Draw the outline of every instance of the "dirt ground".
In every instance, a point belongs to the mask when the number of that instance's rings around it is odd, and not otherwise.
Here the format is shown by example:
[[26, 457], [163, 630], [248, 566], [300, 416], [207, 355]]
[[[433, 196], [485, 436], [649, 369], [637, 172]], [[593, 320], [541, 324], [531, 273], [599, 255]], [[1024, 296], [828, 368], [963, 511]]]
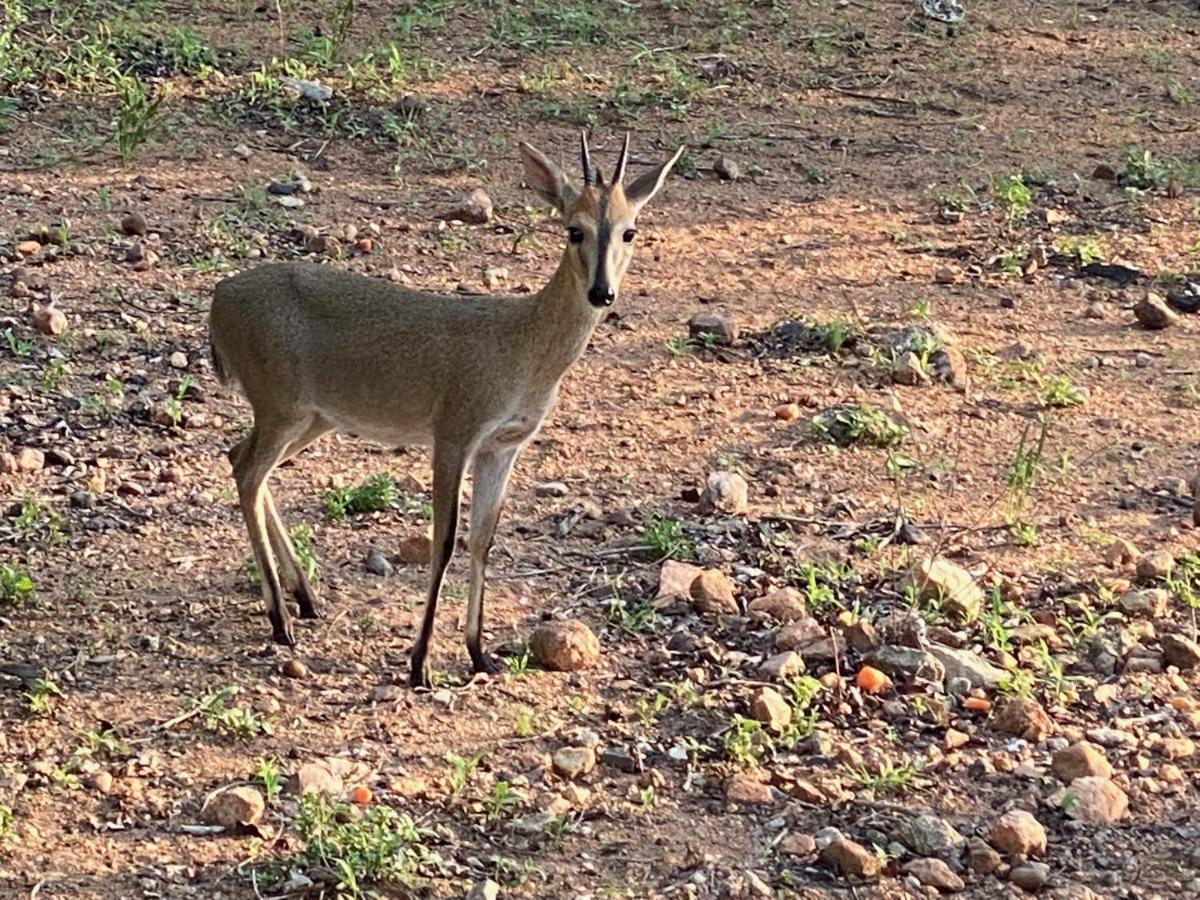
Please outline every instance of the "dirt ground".
[[[5, 0], [0, 48], [0, 673], [0, 896], [35, 898], [390, 896], [500, 897], [896, 897], [958, 891], [968, 896], [1153, 897], [1200, 895], [1196, 633], [1200, 556], [1192, 509], [1200, 473], [1200, 152], [1200, 13], [1193, 2], [969, 2], [961, 24], [935, 22], [915, 2], [447, 0], [420, 3]], [[605, 169], [630, 130], [634, 173], [687, 145], [677, 170], [640, 220], [637, 253], [618, 302], [564, 382], [558, 406], [516, 466], [491, 563], [486, 641], [509, 658], [505, 676], [472, 681], [461, 637], [466, 568], [461, 552], [451, 568], [433, 658], [439, 688], [420, 694], [403, 687], [428, 571], [395, 556], [427, 527], [428, 454], [329, 436], [275, 474], [280, 512], [315, 553], [327, 619], [299, 624], [296, 651], [272, 645], [224, 452], [249, 426], [249, 408], [212, 375], [205, 318], [215, 282], [262, 259], [307, 258], [446, 294], [538, 291], [563, 250], [560, 226], [523, 184], [515, 143], [527, 139], [574, 169], [581, 126]], [[595, 667], [569, 674], [539, 670], [523, 644], [541, 621], [583, 619], [601, 640]], [[717, 616], [685, 598], [654, 602], [668, 555], [726, 574], [738, 605]], [[903, 589], [902, 573], [935, 555], [964, 568], [984, 597], [963, 619], [947, 596]], [[325, 496], [386, 473], [399, 487], [388, 510], [331, 518]], [[269, 803], [251, 824], [220, 830], [203, 806], [229, 785], [253, 786]], [[949, 646], [1004, 676], [969, 684], [925, 669], [928, 644]], [[992, 827], [1011, 809], [1033, 812], [1049, 844], [1008, 851]], [[745, 478], [749, 507], [722, 511], [702, 502], [711, 472]], [[1065, 760], [1086, 739], [1113, 768], [1081, 786]], [[293, 781], [303, 765], [328, 780], [341, 806], [299, 800]], [[485, 224], [440, 219], [478, 187], [495, 203]], [[696, 313], [719, 313], [740, 332], [731, 343], [688, 332]], [[1168, 328], [1145, 328], [1134, 308], [1153, 292], [1176, 312]], [[762, 661], [794, 645], [807, 671], [771, 677]], [[553, 753], [582, 746], [600, 761], [571, 778]], [[773, 733], [762, 693], [775, 685], [792, 724]], [[837, 409], [852, 431], [839, 446], [812, 424]], [[772, 617], [749, 605], [785, 585], [800, 592]], [[300, 97], [287, 78], [313, 79], [333, 90], [323, 102]], [[936, 816], [945, 846], [912, 835], [919, 816]], [[867, 661], [891, 675], [882, 691], [858, 672]], [[366, 569], [372, 547], [395, 565], [386, 577]]]

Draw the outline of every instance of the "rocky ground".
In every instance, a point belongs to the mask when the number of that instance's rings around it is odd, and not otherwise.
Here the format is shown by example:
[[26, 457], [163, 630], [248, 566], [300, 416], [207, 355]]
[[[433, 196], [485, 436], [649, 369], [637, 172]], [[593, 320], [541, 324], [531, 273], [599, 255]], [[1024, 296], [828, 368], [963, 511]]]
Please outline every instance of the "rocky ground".
[[[926, 18], [918, 3], [813, 2], [592, 4], [532, 1], [185, 3], [7, 2], [0, 36], [0, 890], [2, 897], [896, 897], [913, 895], [1162, 897], [1198, 894], [1200, 404], [1197, 104], [1200, 21], [1194, 3], [974, 3], [957, 26]], [[274, 493], [330, 610], [289, 652], [271, 643], [224, 453], [249, 426], [248, 408], [212, 378], [204, 319], [214, 283], [260, 259], [306, 258], [449, 294], [536, 291], [561, 253], [560, 227], [519, 181], [518, 138], [570, 161], [581, 125], [606, 166], [629, 128], [636, 172], [687, 144], [679, 169], [639, 223], [638, 252], [621, 298], [564, 384], [559, 407], [518, 464], [492, 559], [487, 638], [506, 660], [504, 676], [471, 680], [460, 638], [466, 565], [453, 564], [434, 653], [436, 689], [416, 694], [402, 685], [427, 573], [429, 456], [330, 436], [277, 472]]]

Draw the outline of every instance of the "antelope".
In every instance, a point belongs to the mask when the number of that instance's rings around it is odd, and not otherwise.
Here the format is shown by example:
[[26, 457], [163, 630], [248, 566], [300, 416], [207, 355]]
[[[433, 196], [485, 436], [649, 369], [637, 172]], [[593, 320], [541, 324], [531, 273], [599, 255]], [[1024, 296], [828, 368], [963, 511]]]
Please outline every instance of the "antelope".
[[433, 535], [429, 584], [421, 629], [411, 652], [410, 686], [430, 687], [428, 655], [444, 573], [455, 549], [462, 481], [469, 466], [473, 477], [468, 543], [470, 569], [465, 638], [473, 672], [495, 674], [499, 668], [482, 647], [485, 570], [510, 472], [517, 457], [554, 406], [563, 375], [585, 349], [600, 319], [614, 302], [632, 255], [638, 213], [661, 188], [683, 149], [624, 185], [629, 145], [627, 134], [609, 182], [592, 162], [585, 132], [581, 137], [582, 187], [573, 182], [543, 153], [523, 141], [519, 148], [528, 184], [560, 213], [567, 242], [555, 273], [538, 293], [521, 297], [449, 297], [402, 287], [382, 280], [311, 263], [267, 263], [221, 281], [215, 288], [209, 323], [214, 370], [221, 382], [238, 386], [254, 411], [253, 429], [228, 452], [275, 642], [296, 646], [283, 588], [296, 600], [301, 619], [321, 618], [320, 605], [277, 512], [267, 480], [274, 468], [329, 432], [337, 431], [396, 446], [432, 447]]

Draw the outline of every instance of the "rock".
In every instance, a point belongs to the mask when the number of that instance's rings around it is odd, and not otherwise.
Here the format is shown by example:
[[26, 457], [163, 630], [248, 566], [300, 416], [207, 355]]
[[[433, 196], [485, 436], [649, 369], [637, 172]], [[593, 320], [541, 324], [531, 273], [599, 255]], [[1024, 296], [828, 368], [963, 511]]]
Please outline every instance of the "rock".
[[688, 322], [689, 337], [694, 340], [713, 340], [716, 344], [725, 346], [732, 345], [738, 338], [740, 331], [735, 321], [731, 317], [718, 313], [706, 313], [695, 314]]
[[1152, 583], [1169, 578], [1175, 568], [1175, 559], [1169, 550], [1155, 550], [1143, 554], [1138, 558], [1136, 568], [1137, 579], [1143, 583]]
[[1095, 825], [1107, 825], [1116, 823], [1124, 816], [1128, 808], [1128, 798], [1123, 790], [1107, 778], [1089, 776], [1075, 779], [1058, 797], [1059, 804], [1070, 818], [1084, 823]]
[[689, 595], [693, 608], [702, 615], [716, 616], [721, 615], [736, 615], [739, 611], [733, 592], [733, 583], [724, 573], [716, 569], [705, 569], [697, 576], [689, 587]]
[[42, 451], [31, 447], [24, 447], [16, 455], [16, 467], [17, 471], [28, 472], [40, 471], [45, 465], [45, 456]]
[[534, 491], [536, 496], [561, 498], [567, 496], [569, 492], [567, 485], [561, 482], [548, 482], [535, 484]]
[[752, 620], [759, 621], [769, 619], [784, 623], [792, 622], [807, 617], [807, 612], [804, 595], [793, 587], [781, 587], [753, 601], [746, 608]]
[[630, 774], [635, 774], [641, 771], [642, 767], [641, 762], [627, 748], [618, 746], [605, 749], [600, 755], [600, 763], [607, 767]]
[[110, 772], [103, 770], [96, 772], [87, 779], [87, 785], [102, 795], [107, 795], [111, 793], [114, 780]]
[[377, 549], [372, 547], [368, 551], [365, 563], [367, 570], [371, 573], [380, 577], [390, 577], [394, 572], [394, 568], [390, 561]]
[[968, 842], [967, 866], [974, 872], [983, 875], [989, 875], [996, 871], [1003, 863], [1001, 856], [987, 843], [977, 838]]
[[563, 747], [553, 753], [552, 760], [553, 770], [559, 775], [568, 779], [573, 779], [589, 773], [595, 768], [597, 760], [594, 749], [587, 747]]
[[801, 416], [801, 407], [796, 403], [787, 403], [777, 406], [774, 412], [774, 417], [782, 421], [789, 422], [794, 421]]
[[1166, 737], [1156, 746], [1160, 755], [1169, 760], [1190, 758], [1196, 751], [1196, 744], [1191, 738], [1185, 737], [1176, 738]]
[[543, 624], [534, 631], [529, 640], [529, 648], [536, 662], [543, 668], [553, 671], [577, 671], [591, 667], [599, 660], [600, 646], [597, 638], [586, 624], [577, 620], [563, 620]]
[[1012, 883], [1025, 890], [1032, 892], [1038, 891], [1046, 882], [1049, 878], [1050, 868], [1048, 864], [1040, 862], [1027, 862], [1012, 868], [1009, 873], [1009, 879]]
[[1013, 809], [1003, 814], [992, 827], [990, 838], [991, 843], [1003, 853], [1013, 856], [1027, 857], [1044, 854], [1047, 848], [1047, 836], [1044, 827], [1031, 813], [1020, 809]]
[[32, 240], [24, 240], [16, 243], [15, 248], [16, 252], [19, 256], [26, 257], [36, 255], [41, 251], [42, 247], [38, 241]]
[[704, 571], [701, 567], [676, 560], [668, 560], [663, 563], [659, 573], [659, 581], [655, 601], [659, 605], [666, 605], [674, 600], [691, 598], [690, 589], [692, 584]]
[[291, 77], [281, 79], [282, 83], [292, 90], [296, 91], [302, 98], [316, 104], [323, 104], [334, 96], [332, 88], [314, 80]]
[[946, 673], [943, 666], [932, 654], [919, 649], [889, 645], [879, 647], [870, 654], [867, 660], [874, 667], [893, 677], [902, 677], [909, 680], [917, 678], [932, 682], [943, 682]]
[[1112, 779], [1113, 769], [1102, 750], [1088, 741], [1082, 740], [1054, 754], [1052, 761], [1052, 770], [1064, 781], [1071, 782], [1079, 778], [1091, 776]]
[[864, 619], [860, 619], [844, 630], [844, 636], [849, 646], [857, 652], [865, 655], [869, 654], [879, 647], [881, 642], [878, 632], [872, 623]]
[[704, 497], [705, 508], [725, 515], [738, 516], [746, 513], [748, 506], [748, 485], [744, 478], [737, 473], [726, 471], [718, 471], [710, 474], [707, 479]]
[[902, 867], [903, 872], [914, 877], [923, 884], [934, 887], [941, 891], [950, 892], [957, 892], [965, 889], [965, 883], [942, 859], [930, 858], [911, 860]]
[[912, 851], [921, 856], [956, 856], [966, 844], [965, 838], [946, 820], [932, 815], [920, 815], [903, 821], [898, 828], [898, 839]]
[[863, 846], [844, 837], [838, 837], [831, 841], [821, 852], [821, 859], [843, 876], [871, 880], [878, 878], [882, 871], [883, 864], [879, 857]]
[[964, 569], [942, 558], [925, 558], [904, 576], [898, 589], [903, 593], [912, 589], [922, 601], [943, 603], [947, 612], [966, 621], [974, 620], [983, 604], [983, 593], [969, 573]]
[[905, 351], [897, 356], [892, 365], [891, 376], [893, 381], [902, 385], [914, 386], [926, 383], [929, 379], [929, 375], [919, 356], [914, 351]]
[[985, 687], [990, 688], [995, 687], [1009, 677], [1007, 672], [993, 665], [971, 651], [952, 648], [937, 644], [929, 644], [928, 651], [944, 667], [946, 679], [961, 678], [967, 680], [973, 688]]
[[485, 879], [476, 883], [466, 897], [466, 900], [498, 900], [500, 891], [500, 887], [498, 883], [490, 879]]
[[281, 665], [281, 674], [288, 678], [297, 679], [297, 680], [306, 678], [309, 674], [309, 670], [305, 663], [298, 659], [293, 658], [289, 658]]
[[781, 694], [772, 688], [765, 687], [757, 690], [751, 701], [751, 713], [754, 718], [776, 732], [781, 732], [790, 724], [792, 717], [792, 709]]
[[123, 234], [130, 236], [145, 236], [148, 231], [148, 225], [143, 215], [139, 211], [132, 210], [125, 213], [120, 222], [120, 227]]
[[1134, 313], [1137, 320], [1144, 328], [1152, 330], [1164, 329], [1175, 323], [1179, 317], [1161, 296], [1153, 292], [1148, 292], [1145, 297], [1134, 306]]
[[784, 855], [806, 858], [811, 858], [816, 854], [817, 848], [815, 839], [811, 835], [798, 833], [790, 833], [781, 840], [777, 846], [778, 852]]
[[475, 188], [464, 200], [461, 204], [439, 215], [438, 218], [445, 220], [457, 220], [468, 224], [481, 225], [491, 220], [493, 213], [493, 202], [486, 192], [479, 188]]
[[257, 789], [246, 786], [228, 788], [213, 796], [201, 811], [201, 816], [206, 823], [230, 829], [255, 824], [260, 820], [265, 810], [265, 802], [263, 796]]
[[957, 283], [959, 279], [959, 274], [953, 267], [947, 266], [940, 266], [934, 270], [933, 279], [936, 284], [945, 285], [952, 285]]
[[432, 548], [432, 539], [427, 533], [413, 534], [400, 540], [397, 550], [397, 558], [403, 565], [427, 565], [431, 562]]
[[789, 651], [771, 656], [762, 663], [759, 670], [762, 674], [777, 681], [781, 681], [798, 676], [805, 671], [805, 663], [799, 652]]
[[723, 790], [725, 802], [733, 804], [750, 806], [757, 805], [770, 805], [774, 803], [774, 797], [769, 786], [759, 781], [747, 773], [736, 773], [725, 781]]
[[66, 330], [69, 324], [66, 316], [53, 302], [43, 306], [35, 304], [32, 310], [31, 316], [34, 327], [42, 334], [53, 336], [58, 336]]
[[802, 649], [826, 637], [826, 632], [823, 626], [815, 619], [811, 617], [806, 617], [788, 624], [778, 631], [774, 643], [777, 650], [791, 650]]
[[1174, 634], [1166, 634], [1161, 637], [1160, 642], [1164, 657], [1167, 663], [1181, 670], [1189, 670], [1200, 666], [1200, 644], [1183, 636]]
[[742, 171], [740, 166], [736, 161], [721, 155], [713, 165], [713, 170], [721, 180], [728, 181], [734, 181], [739, 180], [742, 176]]
[[507, 268], [503, 267], [489, 267], [484, 270], [483, 279], [485, 286], [490, 290], [497, 290], [509, 279], [509, 272]]
[[1118, 602], [1121, 609], [1128, 615], [1158, 618], [1166, 615], [1169, 598], [1169, 592], [1161, 588], [1146, 588], [1129, 591], [1122, 595]]
[[301, 765], [294, 777], [292, 786], [296, 794], [323, 793], [339, 798], [344, 792], [344, 785], [342, 777], [333, 771], [328, 763], [320, 762], [309, 762]]
[[1027, 698], [1016, 697], [1008, 700], [993, 714], [992, 723], [998, 731], [1021, 738], [1032, 743], [1037, 743], [1055, 732], [1055, 724], [1037, 701]]
[[955, 346], [944, 346], [933, 354], [930, 359], [930, 366], [935, 379], [949, 385], [957, 391], [965, 391], [969, 385], [969, 370], [965, 355]]

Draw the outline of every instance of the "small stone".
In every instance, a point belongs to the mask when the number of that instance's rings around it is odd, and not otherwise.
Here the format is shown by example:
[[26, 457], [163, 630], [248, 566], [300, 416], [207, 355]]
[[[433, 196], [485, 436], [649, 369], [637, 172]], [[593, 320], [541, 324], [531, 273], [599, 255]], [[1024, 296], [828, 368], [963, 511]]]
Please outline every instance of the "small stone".
[[908, 679], [920, 679], [931, 682], [943, 682], [946, 674], [943, 666], [932, 654], [919, 649], [890, 645], [885, 645], [877, 648], [870, 654], [867, 661], [873, 666], [890, 676]]
[[1107, 310], [1103, 303], [1095, 301], [1087, 306], [1084, 313], [1085, 317], [1098, 320], [1106, 318], [1107, 314]]
[[168, 358], [168, 364], [173, 368], [179, 370], [183, 370], [187, 369], [189, 362], [187, 355], [181, 351], [173, 351]]
[[1183, 636], [1174, 634], [1166, 634], [1159, 638], [1164, 657], [1167, 663], [1181, 670], [1189, 670], [1200, 666], [1200, 644]]
[[1097, 180], [1116, 181], [1118, 177], [1118, 172], [1112, 165], [1105, 163], [1099, 163], [1094, 169], [1091, 175], [1092, 178]]
[[842, 875], [848, 877], [874, 880], [882, 873], [883, 864], [879, 857], [861, 845], [842, 836], [831, 841], [821, 853], [821, 859]]
[[970, 742], [970, 735], [953, 728], [947, 728], [944, 738], [944, 746], [948, 749], [952, 750], [961, 748]]
[[431, 559], [432, 551], [432, 539], [428, 534], [422, 533], [406, 537], [401, 540], [397, 549], [397, 557], [403, 565], [428, 565]]
[[740, 333], [738, 326], [732, 318], [723, 314], [706, 312], [695, 315], [688, 321], [689, 337], [695, 340], [707, 338], [713, 340], [718, 344], [727, 346], [736, 342]]
[[933, 279], [936, 284], [945, 285], [951, 285], [956, 284], [959, 280], [959, 273], [953, 268], [949, 266], [941, 266], [934, 270]]
[[1082, 777], [1093, 776], [1108, 779], [1112, 778], [1113, 770], [1104, 753], [1093, 744], [1085, 739], [1055, 753], [1052, 759], [1052, 769], [1063, 781], [1070, 782]]
[[777, 846], [778, 852], [784, 855], [805, 858], [811, 858], [816, 854], [817, 848], [815, 839], [811, 835], [799, 833], [790, 833], [781, 840]]
[[987, 843], [977, 838], [971, 840], [968, 845], [967, 866], [974, 872], [981, 875], [989, 875], [996, 871], [1003, 863], [1001, 856]]
[[641, 769], [641, 762], [627, 748], [618, 746], [605, 749], [600, 755], [600, 763], [607, 767], [630, 774], [637, 774]]
[[774, 803], [774, 797], [769, 786], [759, 781], [747, 773], [737, 773], [726, 780], [723, 787], [724, 798], [727, 803], [750, 806], [757, 805], [770, 805]]
[[1189, 737], [1165, 737], [1157, 746], [1158, 753], [1166, 759], [1172, 760], [1177, 759], [1185, 759], [1194, 755], [1196, 751], [1196, 743]]
[[801, 410], [799, 405], [795, 403], [787, 403], [776, 407], [774, 414], [775, 418], [787, 422], [796, 421], [801, 415]]
[[946, 820], [932, 815], [921, 815], [902, 821], [898, 830], [899, 840], [912, 851], [921, 856], [934, 856], [943, 857], [956, 856], [966, 844], [965, 838]]
[[476, 188], [457, 206], [441, 214], [437, 218], [445, 220], [457, 220], [467, 224], [480, 225], [485, 224], [492, 219], [493, 211], [493, 202], [486, 192], [480, 188]]
[[297, 794], [321, 793], [339, 797], [344, 793], [344, 785], [341, 776], [335, 774], [327, 764], [315, 762], [301, 764], [294, 778], [294, 789]]
[[753, 601], [746, 608], [752, 620], [760, 621], [769, 619], [784, 623], [792, 622], [807, 617], [807, 612], [804, 595], [793, 587], [781, 587]]
[[919, 356], [914, 351], [905, 351], [897, 356], [892, 366], [891, 373], [892, 380], [900, 385], [914, 386], [926, 383], [929, 379], [929, 375]]
[[761, 664], [759, 672], [777, 681], [782, 681], [802, 674], [805, 670], [804, 660], [798, 652], [788, 651], [770, 657]]
[[944, 666], [946, 679], [963, 678], [969, 682], [972, 688], [994, 688], [1009, 677], [1006, 671], [993, 665], [971, 651], [947, 647], [940, 644], [929, 644], [928, 651]]
[[655, 598], [656, 604], [665, 605], [674, 600], [683, 599], [690, 599], [690, 589], [692, 584], [704, 571], [701, 567], [675, 560], [666, 560], [660, 570], [658, 588]]
[[874, 625], [865, 619], [859, 619], [844, 630], [844, 636], [849, 646], [857, 652], [865, 655], [870, 653], [880, 646], [881, 639]]
[[309, 674], [309, 670], [305, 663], [298, 659], [290, 658], [285, 661], [281, 667], [281, 672], [284, 677], [298, 680], [307, 678]]
[[705, 507], [716, 512], [732, 516], [739, 516], [746, 513], [748, 506], [748, 484], [742, 476], [734, 472], [718, 471], [710, 474], [707, 479], [704, 500]]
[[1089, 776], [1075, 779], [1059, 796], [1059, 804], [1069, 817], [1086, 824], [1101, 825], [1113, 824], [1124, 816], [1128, 808], [1128, 798], [1124, 791], [1113, 782], [1105, 778]]
[[528, 645], [533, 658], [542, 668], [552, 671], [578, 671], [592, 667], [599, 660], [600, 648], [598, 639], [586, 624], [577, 620], [561, 620], [540, 625], [531, 635]]
[[24, 472], [34, 472], [39, 471], [45, 466], [45, 454], [40, 450], [30, 447], [24, 447], [16, 455], [16, 470]]
[[825, 628], [815, 618], [806, 617], [786, 625], [777, 632], [774, 643], [777, 650], [786, 650], [807, 649], [810, 645], [826, 637]]
[[145, 236], [148, 231], [148, 226], [144, 217], [140, 212], [131, 210], [126, 213], [122, 218], [120, 224], [121, 230], [123, 234], [131, 236]]
[[534, 485], [534, 491], [535, 495], [543, 497], [553, 497], [557, 498], [566, 497], [569, 492], [567, 485], [561, 482], [547, 482]]
[[1175, 323], [1179, 317], [1177, 313], [1169, 307], [1165, 299], [1153, 292], [1148, 292], [1144, 299], [1137, 303], [1134, 308], [1134, 313], [1137, 320], [1144, 328], [1154, 330], [1164, 329]]
[[41, 251], [42, 247], [38, 241], [30, 240], [24, 240], [17, 243], [15, 246], [16, 253], [20, 256], [25, 257], [36, 255]]
[[1169, 578], [1175, 568], [1175, 559], [1169, 550], [1155, 550], [1142, 554], [1137, 561], [1136, 571], [1137, 579], [1143, 583], [1152, 583]]
[[205, 822], [229, 829], [256, 824], [260, 820], [265, 810], [265, 802], [263, 796], [257, 789], [246, 786], [226, 788], [211, 798], [200, 814]]
[[1031, 892], [1036, 892], [1048, 881], [1050, 873], [1050, 868], [1048, 864], [1040, 862], [1026, 862], [1011, 869], [1009, 873], [1009, 880], [1018, 887]]
[[717, 159], [713, 166], [713, 170], [722, 181], [734, 181], [739, 180], [742, 176], [742, 170], [739, 164], [735, 161], [727, 157], [723, 156]]
[[1117, 538], [1104, 549], [1104, 559], [1106, 564], [1113, 568], [1117, 568], [1121, 566], [1130, 564], [1137, 560], [1140, 554], [1137, 548], [1128, 540]]
[[934, 887], [941, 891], [950, 892], [957, 892], [965, 889], [965, 883], [943, 860], [935, 858], [924, 858], [910, 861], [902, 867], [902, 871], [914, 877], [923, 884]]
[[108, 771], [100, 770], [89, 777], [87, 784], [99, 793], [107, 796], [112, 790], [114, 778]]
[[702, 615], [716, 616], [721, 615], [736, 615], [739, 611], [733, 592], [733, 583], [722, 571], [714, 569], [706, 569], [693, 581], [689, 588], [689, 595], [693, 608]]
[[474, 884], [471, 890], [466, 896], [466, 900], [498, 900], [500, 889], [500, 885], [496, 882], [490, 879], [485, 879]]
[[766, 687], [757, 690], [751, 702], [751, 714], [758, 721], [766, 725], [775, 732], [781, 732], [790, 724], [792, 717], [791, 707], [780, 693], [772, 688]]
[[253, 152], [249, 146], [243, 143], [240, 143], [232, 148], [232, 153], [243, 160], [249, 160]]
[[941, 602], [948, 613], [969, 622], [978, 615], [983, 603], [983, 592], [966, 570], [942, 558], [927, 558], [920, 561], [913, 569], [906, 573], [899, 586], [900, 593], [906, 593], [911, 587], [916, 593], [919, 600], [931, 602]]
[[368, 551], [365, 564], [368, 571], [369, 572], [380, 577], [390, 577], [394, 572], [394, 568], [390, 561], [377, 549], [372, 547]]
[[1002, 852], [1012, 856], [1029, 857], [1045, 853], [1047, 846], [1047, 836], [1044, 827], [1031, 813], [1020, 809], [1013, 809], [1003, 814], [992, 827], [990, 838], [992, 844]]
[[1147, 588], [1129, 591], [1122, 595], [1118, 602], [1123, 612], [1131, 616], [1140, 616], [1154, 618], [1159, 618], [1166, 615], [1170, 595], [1166, 589], [1158, 588]]
[[573, 779], [591, 772], [596, 767], [596, 755], [594, 749], [587, 747], [563, 747], [553, 753], [552, 760], [552, 766], [555, 772], [562, 777], [569, 779]]
[[484, 270], [483, 279], [485, 286], [490, 290], [497, 290], [509, 279], [509, 272], [507, 268], [501, 267], [489, 267]]
[[35, 329], [44, 335], [57, 336], [65, 332], [69, 324], [66, 316], [53, 302], [44, 306], [34, 305], [31, 316]]
[[1055, 729], [1054, 723], [1038, 702], [1032, 699], [1017, 697], [1008, 700], [995, 713], [992, 718], [992, 723], [998, 731], [1021, 738], [1032, 743], [1040, 742], [1054, 733]]

